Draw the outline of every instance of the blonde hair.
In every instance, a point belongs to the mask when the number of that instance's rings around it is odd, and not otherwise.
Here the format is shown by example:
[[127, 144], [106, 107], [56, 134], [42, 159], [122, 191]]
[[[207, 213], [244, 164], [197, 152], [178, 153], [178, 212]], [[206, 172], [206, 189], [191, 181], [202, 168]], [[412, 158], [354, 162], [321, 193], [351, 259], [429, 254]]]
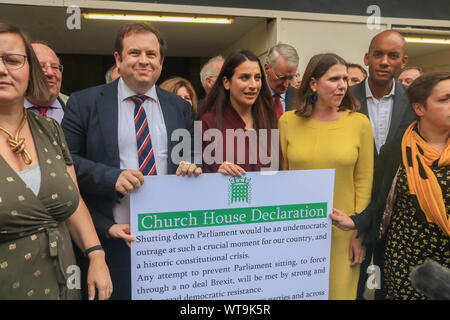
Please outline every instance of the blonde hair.
[[191, 97], [192, 102], [192, 106], [195, 114], [197, 113], [197, 96], [195, 91], [192, 85], [189, 80], [186, 79], [178, 76], [167, 79], [159, 86], [162, 89], [166, 90], [175, 94], [177, 94], [177, 92], [180, 88], [185, 87], [189, 93]]

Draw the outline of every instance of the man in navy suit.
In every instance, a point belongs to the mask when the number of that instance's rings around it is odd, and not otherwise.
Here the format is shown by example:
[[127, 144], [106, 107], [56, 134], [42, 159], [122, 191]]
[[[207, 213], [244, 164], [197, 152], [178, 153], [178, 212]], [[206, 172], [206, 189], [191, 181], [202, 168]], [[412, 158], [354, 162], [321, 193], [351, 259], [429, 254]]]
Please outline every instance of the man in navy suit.
[[[62, 125], [74, 162], [81, 193], [91, 213], [93, 220], [102, 242], [114, 287], [111, 299], [131, 299], [130, 245], [134, 238], [130, 233], [129, 195], [144, 183], [144, 174], [176, 174], [178, 165], [171, 160], [171, 152], [177, 142], [171, 141], [172, 132], [177, 129], [185, 129], [193, 132], [193, 111], [189, 103], [177, 96], [154, 86], [161, 73], [166, 49], [166, 43], [157, 30], [147, 23], [130, 23], [121, 27], [117, 35], [114, 55], [121, 77], [112, 83], [83, 90], [72, 94], [68, 102]], [[148, 154], [152, 170], [146, 173], [145, 168], [149, 162], [141, 160], [142, 149], [151, 148]], [[189, 163], [181, 169], [186, 173], [198, 175], [202, 170]], [[143, 144], [139, 139], [142, 135], [137, 123], [142, 119], [143, 133], [151, 138]], [[78, 260], [83, 269], [83, 263]]]

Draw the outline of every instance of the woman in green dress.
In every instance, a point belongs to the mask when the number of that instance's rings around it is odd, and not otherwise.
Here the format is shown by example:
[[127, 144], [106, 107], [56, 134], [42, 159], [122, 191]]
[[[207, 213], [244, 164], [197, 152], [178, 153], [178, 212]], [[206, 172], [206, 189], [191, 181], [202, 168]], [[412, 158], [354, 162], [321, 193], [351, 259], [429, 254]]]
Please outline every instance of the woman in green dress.
[[[424, 299], [428, 297], [413, 288], [410, 277], [410, 272], [415, 266], [423, 264], [428, 257], [447, 268], [450, 268], [450, 221], [449, 217], [450, 207], [450, 173], [449, 169], [450, 163], [450, 72], [434, 72], [424, 74], [415, 80], [408, 88], [408, 96], [418, 119], [407, 128], [403, 136], [392, 143], [383, 147], [376, 170], [384, 176], [376, 199], [372, 199], [371, 204], [359, 215], [349, 218], [345, 213], [334, 209], [330, 215], [335, 225], [344, 230], [356, 229], [377, 244], [376, 248], [383, 248], [384, 266], [379, 266], [382, 273], [382, 281], [381, 285], [387, 299]], [[387, 239], [383, 247], [379, 245], [382, 238]]]
[[97, 289], [99, 299], [108, 299], [112, 292], [112, 284], [101, 246], [87, 208], [79, 195], [74, 168], [61, 128], [55, 120], [34, 115], [24, 108], [24, 96], [34, 96], [44, 98], [48, 93], [48, 87], [41, 68], [28, 39], [19, 28], [0, 21], [0, 299], [80, 299], [80, 273], [75, 261], [71, 238], [88, 255], [90, 262], [88, 281], [90, 300], [95, 298]]

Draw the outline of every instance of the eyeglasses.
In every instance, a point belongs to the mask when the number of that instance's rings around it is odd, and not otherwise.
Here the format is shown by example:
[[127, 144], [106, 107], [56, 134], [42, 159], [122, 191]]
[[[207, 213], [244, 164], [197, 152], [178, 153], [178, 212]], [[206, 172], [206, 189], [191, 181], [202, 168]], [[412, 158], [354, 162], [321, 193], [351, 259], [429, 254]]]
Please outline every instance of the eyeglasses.
[[54, 73], [61, 72], [62, 74], [64, 67], [63, 69], [63, 65], [57, 64], [47, 65], [41, 64], [41, 67], [44, 72], [46, 71], [48, 67], [50, 67]]
[[275, 71], [273, 71], [273, 73], [275, 76], [276, 80], [284, 82], [287, 81], [292, 81], [294, 79], [295, 75], [291, 76], [281, 76], [277, 75]]
[[3, 61], [3, 63], [8, 70], [16, 70], [22, 68], [25, 64], [27, 57], [26, 55], [18, 54], [5, 54], [7, 55], [0, 56], [0, 57]]

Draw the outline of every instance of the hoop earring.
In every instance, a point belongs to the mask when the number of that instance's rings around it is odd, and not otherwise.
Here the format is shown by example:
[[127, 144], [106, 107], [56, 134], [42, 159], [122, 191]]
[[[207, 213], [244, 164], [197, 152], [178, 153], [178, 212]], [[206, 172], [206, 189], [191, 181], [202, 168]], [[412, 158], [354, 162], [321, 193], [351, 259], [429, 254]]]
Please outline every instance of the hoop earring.
[[318, 95], [316, 91], [317, 91], [316, 89], [312, 89], [312, 93], [310, 94], [309, 99], [310, 103], [312, 104], [316, 102], [318, 98]]

